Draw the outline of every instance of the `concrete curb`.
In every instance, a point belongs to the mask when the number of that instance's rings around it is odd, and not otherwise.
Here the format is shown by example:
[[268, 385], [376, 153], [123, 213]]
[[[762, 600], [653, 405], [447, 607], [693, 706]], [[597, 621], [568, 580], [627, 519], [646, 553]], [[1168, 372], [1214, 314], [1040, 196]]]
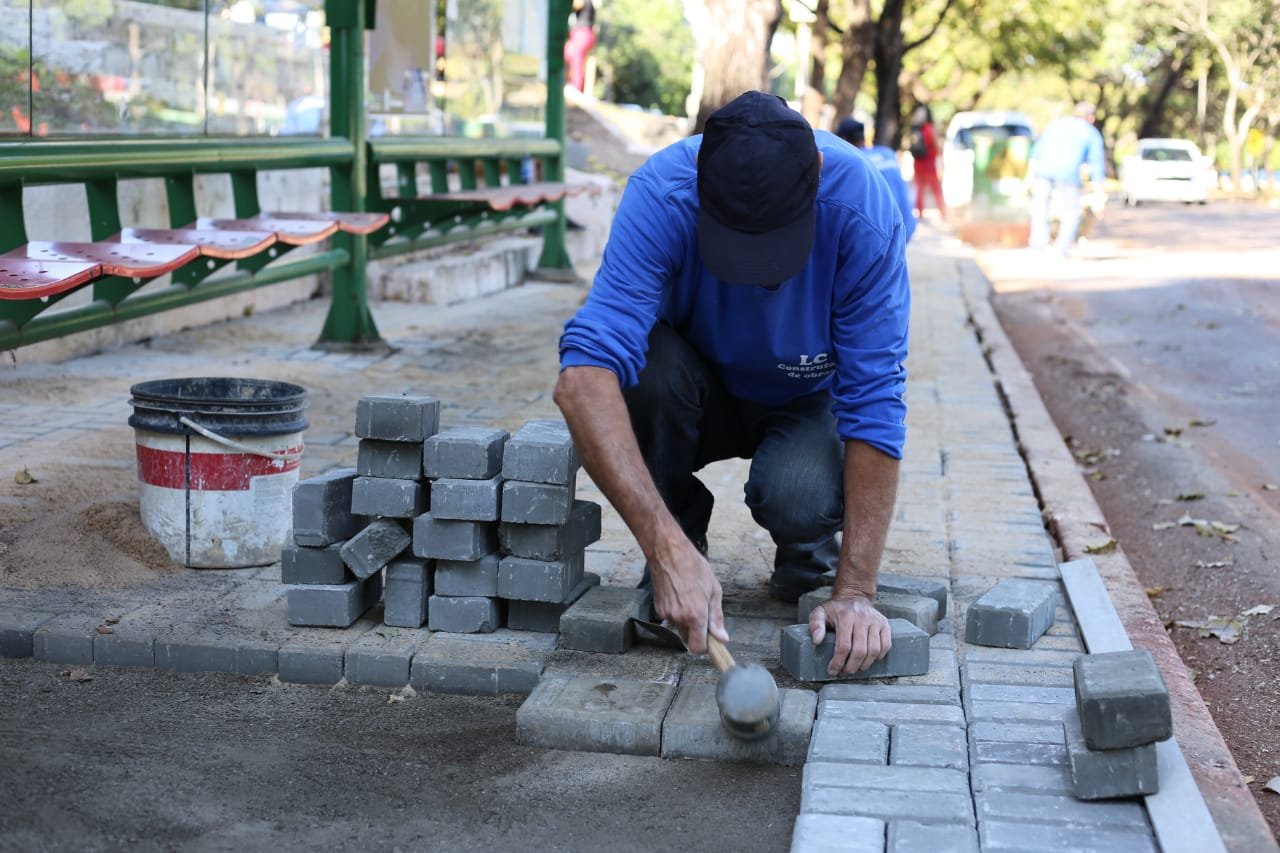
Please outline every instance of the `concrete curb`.
[[1101, 545], [1110, 538], [1108, 524], [1044, 404], [1031, 377], [1005, 333], [989, 301], [992, 288], [972, 251], [957, 241], [948, 249], [956, 258], [957, 274], [972, 324], [1006, 406], [1010, 422], [1051, 533], [1062, 550], [1064, 561], [1090, 556], [1100, 572], [1133, 645], [1153, 653], [1170, 690], [1176, 736], [1225, 845], [1231, 851], [1273, 851], [1280, 850], [1191, 677], [1121, 547], [1108, 554], [1087, 554], [1085, 547]]

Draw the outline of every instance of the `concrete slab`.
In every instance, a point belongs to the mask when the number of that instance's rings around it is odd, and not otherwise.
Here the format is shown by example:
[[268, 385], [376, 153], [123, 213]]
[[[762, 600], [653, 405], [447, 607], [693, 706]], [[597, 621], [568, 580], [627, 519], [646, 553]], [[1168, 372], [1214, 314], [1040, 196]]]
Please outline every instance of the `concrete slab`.
[[816, 694], [806, 690], [785, 689], [779, 690], [780, 716], [774, 728], [766, 737], [752, 741], [745, 741], [731, 734], [722, 723], [716, 699], [716, 687], [709, 685], [691, 684], [680, 687], [663, 722], [661, 732], [661, 755], [666, 758], [689, 758], [710, 760], [798, 765], [805, 761], [816, 708]]
[[604, 678], [573, 678], [551, 677], [542, 680], [517, 712], [516, 739], [522, 744], [549, 748], [640, 755], [660, 755], [662, 722], [675, 695], [675, 688], [667, 684]]
[[490, 634], [465, 635], [436, 633], [419, 645], [414, 654], [411, 666], [410, 683], [415, 689], [435, 692], [477, 695], [495, 695], [503, 693], [530, 693], [537, 683], [546, 660], [558, 641], [557, 635], [499, 629]]

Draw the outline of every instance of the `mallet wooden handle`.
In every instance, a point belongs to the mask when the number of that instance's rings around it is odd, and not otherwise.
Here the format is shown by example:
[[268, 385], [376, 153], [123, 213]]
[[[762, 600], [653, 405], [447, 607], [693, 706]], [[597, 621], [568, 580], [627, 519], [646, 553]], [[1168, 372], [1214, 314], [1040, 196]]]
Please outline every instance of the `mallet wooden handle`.
[[722, 642], [712, 635], [707, 634], [707, 653], [711, 661], [721, 674], [736, 666], [734, 658]]

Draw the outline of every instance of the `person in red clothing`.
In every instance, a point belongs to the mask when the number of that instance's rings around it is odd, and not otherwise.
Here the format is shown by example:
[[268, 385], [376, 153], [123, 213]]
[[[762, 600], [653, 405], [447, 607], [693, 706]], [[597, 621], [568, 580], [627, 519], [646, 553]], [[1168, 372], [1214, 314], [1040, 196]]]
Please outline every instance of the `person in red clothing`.
[[938, 162], [939, 148], [931, 112], [927, 105], [919, 104], [913, 113], [911, 126], [908, 139], [908, 149], [912, 156], [914, 164], [914, 178], [916, 189], [915, 205], [918, 218], [923, 218], [925, 190], [930, 191], [941, 215], [945, 218], [945, 208], [938, 171]]
[[591, 0], [574, 0], [572, 7], [570, 30], [564, 49], [564, 57], [567, 68], [567, 83], [579, 91], [585, 91], [586, 80], [585, 76], [587, 56], [595, 45], [596, 39], [594, 26], [595, 20], [595, 7]]

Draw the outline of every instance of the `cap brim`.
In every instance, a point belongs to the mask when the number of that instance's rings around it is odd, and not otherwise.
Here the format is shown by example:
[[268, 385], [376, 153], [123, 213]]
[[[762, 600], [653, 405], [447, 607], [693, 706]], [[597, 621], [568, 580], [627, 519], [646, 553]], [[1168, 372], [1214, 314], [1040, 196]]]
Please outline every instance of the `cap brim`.
[[814, 241], [815, 212], [812, 205], [803, 215], [785, 226], [764, 233], [747, 233], [728, 228], [703, 211], [699, 211], [699, 252], [704, 265], [713, 276], [727, 283], [750, 285], [771, 285], [780, 283], [795, 276], [807, 265]]

